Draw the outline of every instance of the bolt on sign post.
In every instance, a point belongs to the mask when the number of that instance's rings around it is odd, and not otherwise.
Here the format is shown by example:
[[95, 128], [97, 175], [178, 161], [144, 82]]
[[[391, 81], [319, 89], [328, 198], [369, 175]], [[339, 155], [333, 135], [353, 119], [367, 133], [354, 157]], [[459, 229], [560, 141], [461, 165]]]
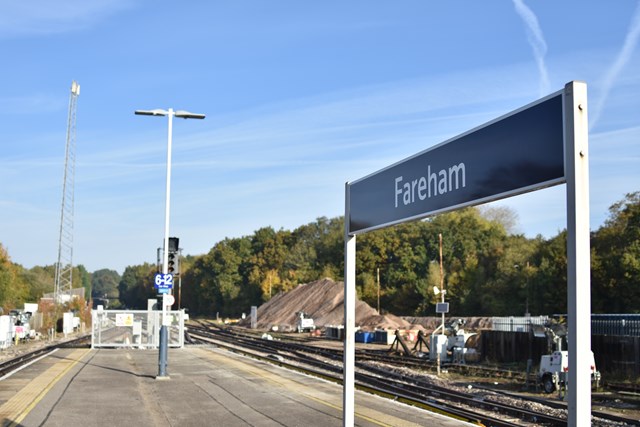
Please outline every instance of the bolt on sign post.
[[591, 347], [590, 320], [590, 275], [587, 87], [584, 82], [573, 81], [566, 84], [563, 89], [494, 120], [360, 179], [345, 184], [345, 319], [343, 407], [343, 426], [352, 426], [354, 421], [355, 303], [355, 268], [356, 236], [369, 231], [450, 211], [493, 201], [565, 183], [567, 188], [567, 231], [569, 346], [569, 365], [576, 368], [569, 371], [568, 407], [569, 411], [568, 425], [572, 427], [590, 425], [591, 407], [590, 373], [588, 356]]

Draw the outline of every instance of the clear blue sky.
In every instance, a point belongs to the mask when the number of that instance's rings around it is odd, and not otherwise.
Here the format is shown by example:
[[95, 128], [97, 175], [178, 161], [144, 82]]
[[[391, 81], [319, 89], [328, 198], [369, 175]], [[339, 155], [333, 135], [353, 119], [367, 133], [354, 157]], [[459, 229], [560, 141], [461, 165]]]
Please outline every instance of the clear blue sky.
[[[6, 2], [0, 7], [0, 48], [3, 58], [0, 74], [0, 242], [7, 248], [13, 261], [28, 267], [56, 262], [69, 91], [72, 79], [81, 83], [77, 114], [77, 148], [74, 264], [83, 264], [89, 271], [152, 262], [163, 239], [167, 119], [133, 115], [135, 109], [172, 108], [207, 114], [206, 120], [174, 120], [171, 235], [178, 236], [186, 254], [203, 254], [222, 238], [245, 236], [264, 226], [292, 229], [322, 216], [333, 217], [344, 214], [344, 183], [359, 178], [556, 91], [572, 80], [587, 81], [589, 94], [591, 174], [591, 229], [597, 229], [608, 216], [608, 207], [629, 192], [640, 190], [640, 7], [639, 1], [424, 1], [212, 1], [35, 0]], [[519, 216], [518, 231], [532, 237], [539, 234], [550, 238], [566, 227], [565, 185], [494, 203], [513, 208]]]

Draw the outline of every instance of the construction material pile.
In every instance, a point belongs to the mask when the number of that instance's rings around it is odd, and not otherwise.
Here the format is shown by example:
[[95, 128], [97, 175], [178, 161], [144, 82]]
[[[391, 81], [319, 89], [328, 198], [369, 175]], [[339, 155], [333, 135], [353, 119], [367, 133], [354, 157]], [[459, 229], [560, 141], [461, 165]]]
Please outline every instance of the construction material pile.
[[[298, 318], [297, 312], [303, 312], [308, 316], [314, 319], [316, 327], [320, 328], [330, 325], [342, 325], [344, 321], [344, 283], [325, 278], [308, 284], [301, 284], [291, 291], [279, 293], [257, 309], [257, 329], [271, 329], [276, 328], [281, 331], [289, 331], [294, 329]], [[360, 300], [356, 300], [355, 313], [355, 324], [364, 329], [405, 329], [411, 326], [408, 322], [397, 316], [391, 315], [381, 315], [372, 307]], [[246, 319], [242, 324], [246, 326], [250, 326], [250, 320]]]
[[[306, 317], [312, 318], [315, 323], [315, 327], [320, 329], [326, 326], [339, 326], [344, 324], [344, 283], [326, 278], [306, 284], [301, 284], [290, 291], [279, 293], [257, 309], [257, 319], [256, 328], [261, 329], [276, 329], [280, 331], [293, 331], [296, 327], [300, 312], [304, 312]], [[390, 314], [380, 315], [378, 311], [362, 301], [356, 299], [355, 316], [356, 326], [365, 331], [372, 331], [378, 329], [401, 329], [422, 330], [426, 333], [430, 333], [441, 325], [441, 316], [425, 317], [401, 317]], [[477, 331], [484, 329], [491, 329], [492, 319], [485, 317], [470, 317], [465, 319], [465, 329]], [[239, 323], [243, 326], [249, 327], [251, 323], [248, 318]]]

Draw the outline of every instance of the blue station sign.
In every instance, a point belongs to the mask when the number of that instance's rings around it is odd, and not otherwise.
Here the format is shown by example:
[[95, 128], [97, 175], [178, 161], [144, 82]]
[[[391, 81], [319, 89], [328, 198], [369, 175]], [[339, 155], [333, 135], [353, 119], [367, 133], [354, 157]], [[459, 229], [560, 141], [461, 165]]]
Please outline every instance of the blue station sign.
[[423, 218], [435, 214], [499, 199], [565, 182], [563, 108], [563, 90], [424, 151], [354, 182], [348, 184], [348, 228], [352, 235], [402, 222]]

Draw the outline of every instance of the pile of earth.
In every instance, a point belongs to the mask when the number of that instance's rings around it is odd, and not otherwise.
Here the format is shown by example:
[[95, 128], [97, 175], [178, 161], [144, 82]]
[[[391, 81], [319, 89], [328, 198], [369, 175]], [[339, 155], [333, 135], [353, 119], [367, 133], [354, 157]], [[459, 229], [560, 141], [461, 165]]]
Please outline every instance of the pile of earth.
[[[344, 321], [344, 283], [325, 278], [308, 284], [301, 284], [287, 292], [280, 292], [258, 308], [256, 327], [260, 329], [272, 329], [276, 326], [279, 331], [293, 330], [297, 322], [299, 312], [303, 312], [309, 317], [313, 318], [317, 328], [334, 325], [342, 325]], [[355, 309], [355, 325], [367, 330], [382, 329], [410, 329], [410, 323], [397, 316], [390, 314], [381, 315], [373, 308], [363, 301], [356, 300]], [[245, 319], [240, 325], [250, 326], [250, 319]]]
[[[281, 331], [290, 331], [295, 328], [299, 312], [304, 312], [306, 316], [313, 318], [317, 328], [342, 325], [344, 321], [344, 283], [325, 278], [314, 282], [299, 285], [295, 288], [287, 292], [280, 292], [258, 308], [256, 327], [260, 329], [272, 329], [276, 328]], [[378, 311], [362, 301], [356, 299], [355, 314], [355, 325], [363, 330], [390, 329], [421, 329], [429, 332], [441, 325], [441, 317], [401, 317], [390, 314], [381, 315]], [[491, 318], [468, 318], [463, 328], [471, 330], [491, 328]], [[251, 322], [250, 319], [244, 319], [240, 324], [249, 328]]]

